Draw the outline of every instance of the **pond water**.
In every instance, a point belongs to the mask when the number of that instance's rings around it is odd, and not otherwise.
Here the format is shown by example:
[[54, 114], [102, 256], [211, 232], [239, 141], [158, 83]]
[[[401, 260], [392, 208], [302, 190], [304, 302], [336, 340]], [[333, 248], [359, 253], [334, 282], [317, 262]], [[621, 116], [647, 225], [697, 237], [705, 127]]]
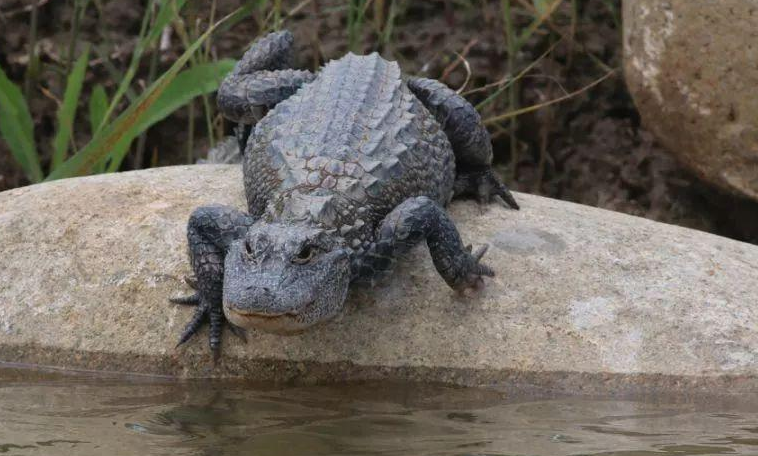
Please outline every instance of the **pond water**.
[[150, 381], [142, 379], [115, 379], [39, 374], [0, 368], [0, 455], [19, 455], [351, 455], [376, 454], [391, 455], [683, 455], [758, 454], [758, 409], [739, 398], [691, 402], [680, 398], [639, 400], [622, 399], [513, 397], [487, 390], [380, 383], [323, 387], [260, 388], [240, 383]]

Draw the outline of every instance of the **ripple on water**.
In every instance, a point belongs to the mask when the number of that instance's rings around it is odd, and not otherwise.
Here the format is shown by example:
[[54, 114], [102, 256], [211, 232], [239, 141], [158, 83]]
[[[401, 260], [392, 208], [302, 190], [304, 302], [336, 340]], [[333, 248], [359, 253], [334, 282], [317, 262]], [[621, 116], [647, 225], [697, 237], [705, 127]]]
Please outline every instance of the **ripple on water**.
[[544, 400], [507, 398], [496, 392], [472, 389], [386, 384], [348, 385], [325, 387], [263, 389], [228, 383], [156, 382], [102, 379], [25, 377], [0, 370], [0, 455], [205, 455], [345, 455], [368, 454], [397, 455], [626, 455], [702, 455], [758, 453], [758, 410], [740, 404], [679, 402], [671, 400], [642, 401], [569, 398]]

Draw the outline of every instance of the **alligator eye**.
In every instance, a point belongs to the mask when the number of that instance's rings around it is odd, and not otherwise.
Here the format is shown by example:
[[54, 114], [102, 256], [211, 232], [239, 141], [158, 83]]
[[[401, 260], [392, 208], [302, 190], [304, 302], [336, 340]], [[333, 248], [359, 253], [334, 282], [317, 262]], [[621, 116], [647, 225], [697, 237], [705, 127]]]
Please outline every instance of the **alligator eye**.
[[250, 243], [250, 241], [245, 241], [245, 249], [248, 255], [253, 255], [253, 249]]
[[298, 254], [292, 261], [298, 264], [305, 264], [309, 262], [312, 258], [314, 256], [315, 250], [312, 246], [307, 245], [302, 248]]

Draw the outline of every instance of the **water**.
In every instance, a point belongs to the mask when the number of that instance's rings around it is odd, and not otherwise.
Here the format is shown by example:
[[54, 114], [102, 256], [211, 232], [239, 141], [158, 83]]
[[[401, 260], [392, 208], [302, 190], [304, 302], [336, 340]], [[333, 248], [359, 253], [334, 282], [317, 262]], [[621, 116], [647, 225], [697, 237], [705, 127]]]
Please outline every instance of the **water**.
[[758, 408], [738, 399], [694, 403], [672, 399], [643, 401], [576, 398], [510, 398], [492, 391], [443, 387], [381, 384], [265, 389], [237, 383], [178, 382], [50, 376], [5, 369], [0, 370], [0, 455], [280, 455], [523, 455], [687, 455], [758, 454]]

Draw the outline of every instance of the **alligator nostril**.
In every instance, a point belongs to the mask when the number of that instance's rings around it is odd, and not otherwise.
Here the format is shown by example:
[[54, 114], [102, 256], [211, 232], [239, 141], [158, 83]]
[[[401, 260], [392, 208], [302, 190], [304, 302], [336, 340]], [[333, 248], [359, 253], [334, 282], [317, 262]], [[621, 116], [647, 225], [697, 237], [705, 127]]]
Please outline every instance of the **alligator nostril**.
[[271, 290], [267, 287], [263, 287], [254, 285], [250, 285], [246, 287], [247, 292], [248, 291], [259, 291], [263, 293], [261, 294], [269, 295], [271, 294]]

